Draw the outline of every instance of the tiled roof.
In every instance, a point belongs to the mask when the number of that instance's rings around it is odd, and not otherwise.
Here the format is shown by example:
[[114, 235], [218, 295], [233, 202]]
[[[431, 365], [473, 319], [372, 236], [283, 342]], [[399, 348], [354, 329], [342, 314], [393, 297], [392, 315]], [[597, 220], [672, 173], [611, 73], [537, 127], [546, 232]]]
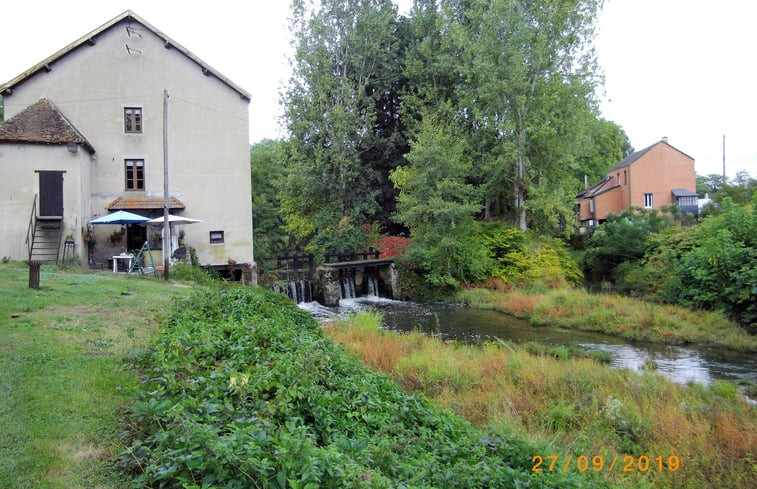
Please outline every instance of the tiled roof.
[[23, 110], [0, 125], [0, 142], [11, 143], [24, 143], [61, 145], [71, 143], [81, 144], [90, 154], [95, 154], [95, 149], [89, 142], [63, 115], [52, 102], [46, 99], [41, 100]]
[[588, 198], [610, 190], [617, 187], [617, 184], [611, 187], [604, 188], [612, 180], [608, 177], [604, 177], [603, 179], [591, 186], [587, 188], [582, 192], [577, 195], [577, 198]]
[[661, 140], [641, 150], [635, 152], [630, 155], [610, 169], [608, 173], [618, 170], [618, 169], [627, 167], [646, 154], [650, 150], [654, 147], [660, 144], [664, 144], [672, 149], [693, 160], [690, 156], [684, 153], [671, 145], [665, 140]]
[[[108, 211], [118, 210], [152, 209], [163, 209], [163, 197], [126, 197], [120, 196], [105, 207]], [[169, 209], [184, 209], [185, 205], [180, 200], [172, 196], [169, 199]]]
[[608, 173], [616, 170], [622, 168], [630, 166], [634, 162], [640, 158], [656, 145], [660, 143], [660, 141], [648, 147], [633, 153], [628, 156], [609, 170], [608, 169]]

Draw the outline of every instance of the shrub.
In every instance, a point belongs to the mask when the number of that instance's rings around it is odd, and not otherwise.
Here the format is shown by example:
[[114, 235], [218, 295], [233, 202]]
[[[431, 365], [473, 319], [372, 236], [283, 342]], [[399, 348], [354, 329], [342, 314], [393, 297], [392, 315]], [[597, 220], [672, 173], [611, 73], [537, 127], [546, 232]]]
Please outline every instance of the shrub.
[[706, 219], [696, 231], [696, 243], [682, 254], [676, 269], [676, 279], [669, 293], [672, 299], [686, 306], [718, 310], [727, 313], [744, 324], [756, 323], [757, 319], [757, 192], [754, 193], [751, 214], [745, 206], [736, 206], [727, 197], [723, 202], [721, 214]]
[[567, 252], [565, 245], [558, 239], [542, 237], [523, 232], [516, 228], [498, 223], [486, 223], [478, 239], [486, 246], [494, 261], [492, 275], [511, 285], [527, 286], [539, 282], [550, 288], [577, 283], [583, 278], [580, 268]]
[[224, 290], [200, 289], [188, 300], [177, 305], [161, 327], [156, 343], [140, 364], [144, 380], [130, 409], [131, 442], [123, 457], [124, 466], [138, 473], [135, 483], [141, 487], [264, 487], [276, 488], [369, 487], [582, 487], [585, 479], [574, 474], [531, 473], [531, 457], [546, 450], [509, 435], [483, 433], [450, 412], [433, 406], [424, 397], [407, 394], [385, 377], [370, 372], [357, 360], [349, 357], [323, 337], [316, 321], [281, 296], [256, 288], [236, 288]]
[[194, 283], [198, 285], [219, 285], [222, 283], [220, 277], [217, 272], [197, 266], [197, 267], [188, 265], [184, 263], [176, 263], [171, 269], [171, 278], [174, 280]]
[[374, 247], [379, 250], [381, 258], [391, 258], [404, 255], [411, 242], [409, 238], [397, 236], [386, 236], [376, 240], [374, 243]]

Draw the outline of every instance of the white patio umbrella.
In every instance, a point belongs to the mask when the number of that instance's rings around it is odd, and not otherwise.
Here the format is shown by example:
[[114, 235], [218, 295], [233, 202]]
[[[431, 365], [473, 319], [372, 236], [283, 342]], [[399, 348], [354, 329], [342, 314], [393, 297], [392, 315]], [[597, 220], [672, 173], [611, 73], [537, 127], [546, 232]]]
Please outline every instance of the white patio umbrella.
[[[191, 224], [201, 222], [201, 220], [193, 219], [182, 216], [176, 216], [169, 213], [168, 218], [169, 225], [180, 224]], [[147, 223], [155, 225], [159, 225], [164, 224], [164, 217], [163, 216], [148, 220]]]
[[[201, 220], [180, 216], [170, 214], [168, 215], [169, 231], [169, 241], [168, 245], [169, 257], [172, 257], [173, 251], [173, 243], [171, 238], [174, 234], [173, 229], [174, 224], [175, 225], [192, 224], [202, 222]], [[147, 223], [153, 225], [163, 225], [165, 221], [163, 216], [148, 220]]]

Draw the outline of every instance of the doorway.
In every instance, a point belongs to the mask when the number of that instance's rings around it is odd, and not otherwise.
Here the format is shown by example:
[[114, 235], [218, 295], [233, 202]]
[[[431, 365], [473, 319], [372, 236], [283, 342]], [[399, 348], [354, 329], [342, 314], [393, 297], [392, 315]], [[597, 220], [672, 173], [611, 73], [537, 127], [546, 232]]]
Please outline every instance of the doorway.
[[134, 250], [139, 250], [143, 245], [147, 239], [147, 227], [143, 224], [129, 224], [127, 227], [126, 239], [127, 241], [127, 250], [131, 251]]
[[39, 177], [39, 216], [48, 217], [63, 217], [63, 177], [64, 171], [43, 171], [37, 170]]

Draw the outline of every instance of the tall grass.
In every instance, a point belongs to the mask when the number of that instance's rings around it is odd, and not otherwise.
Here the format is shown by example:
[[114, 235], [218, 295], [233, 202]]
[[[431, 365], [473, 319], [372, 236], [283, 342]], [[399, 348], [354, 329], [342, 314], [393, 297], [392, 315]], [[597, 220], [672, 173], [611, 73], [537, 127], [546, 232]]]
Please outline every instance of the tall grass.
[[515, 431], [534, 440], [551, 443], [556, 452], [603, 456], [610, 461], [614, 455], [679, 457], [683, 466], [676, 472], [654, 470], [643, 473], [605, 473], [612, 481], [626, 487], [640, 487], [646, 484], [656, 487], [747, 487], [755, 477], [754, 456], [757, 445], [757, 422], [755, 410], [726, 387], [679, 386], [652, 372], [641, 374], [611, 368], [589, 359], [559, 358], [544, 354], [533, 354], [511, 344], [487, 344], [479, 346], [447, 342], [418, 333], [398, 334], [380, 329], [381, 316], [375, 313], [362, 312], [350, 318], [325, 325], [324, 330], [335, 342], [356, 353], [369, 365], [390, 375], [408, 390], [421, 392], [479, 426], [492, 426], [504, 431]]
[[457, 293], [457, 299], [473, 307], [499, 310], [528, 320], [535, 325], [552, 325], [606, 333], [622, 337], [628, 340], [670, 344], [696, 343], [702, 345], [717, 345], [740, 351], [757, 351], [757, 336], [752, 335], [720, 313], [686, 309], [679, 306], [650, 303], [639, 299], [606, 294], [591, 294], [577, 289], [563, 288], [535, 293], [519, 290], [502, 292], [485, 289], [466, 289]]

